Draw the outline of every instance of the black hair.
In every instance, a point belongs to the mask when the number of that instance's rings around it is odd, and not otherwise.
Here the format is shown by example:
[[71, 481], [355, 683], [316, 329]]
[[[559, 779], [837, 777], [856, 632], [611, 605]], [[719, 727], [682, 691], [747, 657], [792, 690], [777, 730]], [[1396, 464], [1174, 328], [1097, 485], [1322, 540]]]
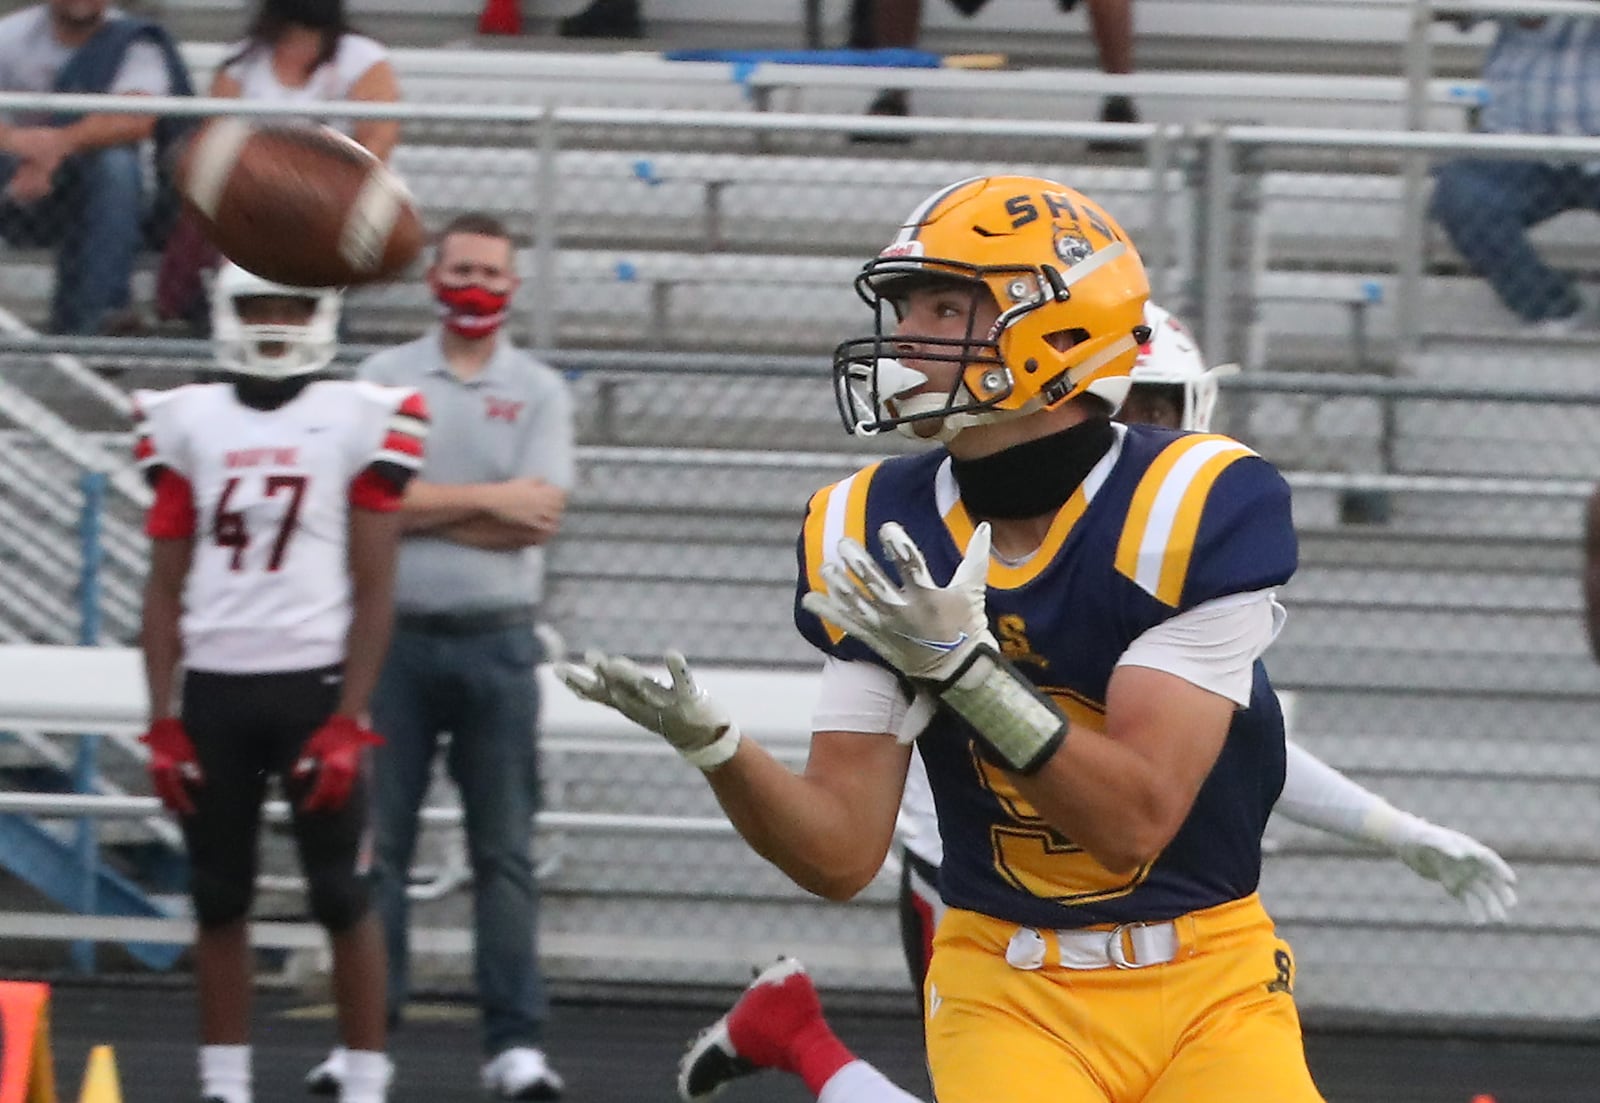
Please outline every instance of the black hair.
[[244, 46], [222, 62], [222, 68], [233, 64], [256, 49], [273, 47], [290, 27], [307, 27], [321, 32], [322, 44], [312, 66], [312, 72], [331, 61], [336, 54], [342, 37], [354, 31], [345, 11], [344, 0], [260, 0], [256, 13], [247, 27]]

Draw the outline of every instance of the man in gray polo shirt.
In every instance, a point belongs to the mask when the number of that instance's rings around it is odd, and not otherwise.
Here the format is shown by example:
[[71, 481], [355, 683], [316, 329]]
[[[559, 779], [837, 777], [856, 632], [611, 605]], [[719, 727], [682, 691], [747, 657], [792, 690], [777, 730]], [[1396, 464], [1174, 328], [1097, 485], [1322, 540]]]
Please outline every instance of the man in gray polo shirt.
[[[441, 324], [417, 341], [377, 354], [360, 367], [361, 378], [420, 389], [432, 414], [429, 454], [404, 501], [393, 642], [372, 705], [374, 728], [388, 741], [377, 756], [378, 893], [389, 949], [391, 1018], [397, 1021], [408, 991], [407, 877], [439, 735], [450, 732], [447, 768], [460, 791], [474, 876], [476, 981], [483, 1017], [483, 1087], [505, 1099], [555, 1099], [564, 1086], [539, 1048], [547, 1004], [536, 951], [537, 893], [530, 853], [538, 787], [535, 734], [538, 707], [534, 613], [541, 593], [542, 545], [556, 534], [574, 474], [572, 404], [562, 377], [497, 334], [516, 286], [513, 243], [503, 225], [487, 215], [465, 215], [445, 228], [427, 278], [441, 309]], [[337, 1079], [338, 1053], [312, 1073], [324, 1086]]]

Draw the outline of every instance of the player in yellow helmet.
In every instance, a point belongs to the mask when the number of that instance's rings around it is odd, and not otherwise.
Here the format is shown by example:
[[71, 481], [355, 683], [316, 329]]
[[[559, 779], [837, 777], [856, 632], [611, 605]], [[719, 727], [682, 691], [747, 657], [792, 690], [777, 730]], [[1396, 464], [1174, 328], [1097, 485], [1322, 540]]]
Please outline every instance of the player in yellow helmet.
[[[809, 759], [799, 775], [779, 764], [697, 688], [681, 655], [667, 656], [673, 684], [660, 686], [627, 660], [597, 654], [561, 670], [569, 686], [662, 734], [702, 771], [742, 836], [800, 885], [826, 898], [848, 899], [872, 880], [888, 850], [913, 744], [927, 768], [945, 851], [939, 886], [946, 906], [925, 988], [928, 1065], [940, 1103], [1204, 1103], [1250, 1095], [1280, 1103], [1315, 1102], [1292, 995], [1293, 959], [1257, 898], [1262, 831], [1285, 776], [1283, 719], [1260, 658], [1284, 619], [1275, 597], [1298, 560], [1287, 485], [1271, 465], [1231, 438], [1113, 423], [1147, 327], [1145, 271], [1128, 236], [1094, 200], [1046, 178], [999, 176], [960, 181], [927, 198], [855, 283], [877, 318], [873, 333], [838, 346], [833, 374], [842, 416], [853, 433], [901, 430], [940, 446], [875, 464], [814, 495], [800, 533], [796, 626], [825, 656]], [[816, 1034], [791, 1063], [816, 1091], [851, 1060], [838, 1042]]]
[[[1286, 777], [1274, 812], [1294, 822], [1322, 830], [1393, 855], [1420, 877], [1437, 883], [1461, 903], [1474, 923], [1503, 922], [1515, 902], [1515, 874], [1499, 855], [1478, 840], [1395, 807], [1316, 758], [1291, 740], [1287, 744]], [[709, 1100], [730, 1080], [766, 1069], [790, 1069], [798, 1051], [830, 1031], [814, 986], [800, 963], [786, 957], [760, 972], [727, 1012], [691, 1041], [679, 1066], [679, 1095], [687, 1103]], [[1132, 385], [1117, 418], [1124, 423], [1209, 432], [1218, 396], [1218, 379], [1235, 371], [1235, 365], [1207, 366], [1192, 335], [1176, 318], [1153, 302], [1146, 305], [1145, 319], [1152, 331], [1131, 372]], [[935, 806], [921, 762], [913, 755], [898, 818], [901, 932], [908, 970], [920, 994], [929, 965], [938, 919], [946, 909], [937, 889], [942, 850]], [[840, 1068], [816, 1095], [824, 1103], [923, 1103], [891, 1083], [875, 1068], [855, 1059]]]

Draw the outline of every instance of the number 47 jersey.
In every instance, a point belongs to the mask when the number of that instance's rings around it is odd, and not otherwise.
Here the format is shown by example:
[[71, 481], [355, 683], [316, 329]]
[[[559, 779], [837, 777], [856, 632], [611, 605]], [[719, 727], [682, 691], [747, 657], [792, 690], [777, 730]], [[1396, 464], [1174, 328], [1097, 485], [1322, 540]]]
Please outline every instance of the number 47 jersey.
[[191, 384], [160, 392], [136, 391], [137, 460], [156, 495], [145, 524], [152, 539], [193, 539], [194, 551], [183, 594], [182, 636], [188, 669], [245, 674], [310, 669], [341, 663], [352, 613], [348, 539], [351, 509], [396, 510], [408, 481], [421, 466], [428, 418], [422, 397], [413, 390], [354, 381], [313, 381], [282, 406], [264, 410], [241, 403], [231, 383]]

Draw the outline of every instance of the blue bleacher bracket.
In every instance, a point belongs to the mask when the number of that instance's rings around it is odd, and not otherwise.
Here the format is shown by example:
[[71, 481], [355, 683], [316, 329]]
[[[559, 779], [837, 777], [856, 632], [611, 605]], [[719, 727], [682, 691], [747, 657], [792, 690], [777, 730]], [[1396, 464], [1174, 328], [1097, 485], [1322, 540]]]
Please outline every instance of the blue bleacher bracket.
[[663, 183], [663, 179], [656, 172], [653, 162], [648, 159], [639, 159], [634, 162], [632, 167], [635, 178], [649, 186], [656, 186]]
[[[80, 865], [74, 844], [64, 842], [28, 817], [0, 814], [0, 863], [18, 878], [62, 906], [74, 907], [80, 887]], [[95, 881], [99, 915], [147, 917], [167, 917], [169, 913], [149, 899], [137, 886], [108, 868], [100, 867]], [[126, 943], [125, 950], [148, 968], [163, 970], [170, 968], [184, 952], [180, 945]]]

